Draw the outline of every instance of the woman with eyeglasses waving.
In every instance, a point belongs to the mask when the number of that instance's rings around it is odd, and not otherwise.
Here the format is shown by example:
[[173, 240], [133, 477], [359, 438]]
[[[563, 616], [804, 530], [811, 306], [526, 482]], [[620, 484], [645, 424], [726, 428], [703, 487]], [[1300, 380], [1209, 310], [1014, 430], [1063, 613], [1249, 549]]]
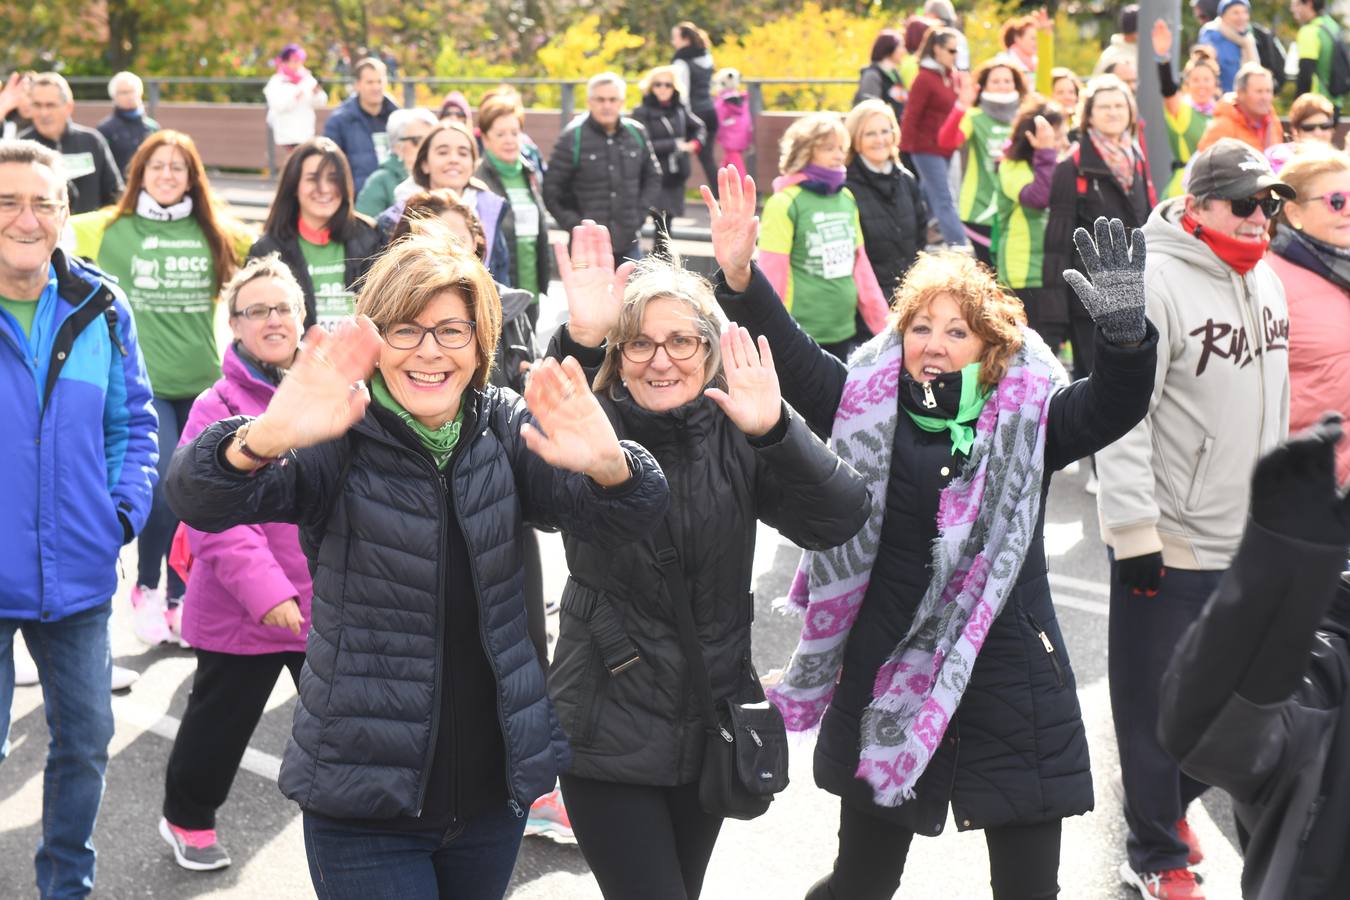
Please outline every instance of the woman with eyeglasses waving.
[[[1350, 349], [1344, 337], [1350, 333], [1350, 157], [1329, 147], [1313, 147], [1300, 152], [1280, 170], [1280, 178], [1297, 192], [1297, 199], [1286, 203], [1276, 220], [1275, 231], [1266, 259], [1283, 284], [1289, 311], [1290, 433], [1310, 428], [1327, 409], [1350, 416]], [[1343, 441], [1337, 448], [1337, 482], [1344, 484], [1350, 477], [1350, 447]]]
[[665, 514], [667, 482], [649, 452], [618, 440], [575, 360], [548, 361], [535, 369], [524, 399], [487, 383], [502, 317], [498, 295], [483, 264], [428, 222], [426, 231], [397, 241], [370, 269], [355, 317], [330, 332], [310, 328], [304, 349], [259, 417], [233, 417], [209, 426], [175, 455], [166, 490], [190, 527], [212, 532], [263, 521], [297, 523], [314, 580], [313, 611], [292, 736], [280, 767], [279, 788], [303, 809], [305, 843], [314, 887], [321, 900], [460, 897], [499, 898], [506, 892], [531, 801], [551, 789], [569, 754], [545, 687], [545, 649], [528, 638], [520, 534], [528, 526], [563, 530], [607, 555], [645, 534]]
[[150, 380], [159, 424], [159, 481], [156, 486], [150, 516], [138, 539], [138, 572], [131, 596], [135, 633], [150, 646], [182, 639], [180, 602], [186, 586], [171, 567], [164, 576], [165, 563], [178, 522], [164, 500], [161, 485], [194, 398], [220, 378], [221, 368], [215, 335], [216, 298], [248, 249], [250, 237], [212, 191], [196, 146], [188, 134], [164, 129], [149, 136], [134, 155], [128, 169], [127, 189], [117, 205], [74, 217], [71, 222], [76, 238], [76, 253], [91, 260], [120, 283], [132, 308]]
[[[160, 833], [173, 848], [177, 863], [188, 870], [207, 871], [229, 866], [232, 859], [216, 838], [216, 812], [225, 802], [241, 760], [279, 675], [286, 670], [297, 686], [310, 622], [311, 579], [295, 525], [282, 523], [239, 525], [216, 534], [186, 529], [191, 557], [183, 615], [183, 635], [196, 651], [197, 666], [187, 707], [168, 760]], [[248, 262], [221, 291], [234, 340], [225, 351], [222, 377], [194, 401], [180, 441], [187, 444], [209, 424], [237, 415], [257, 415], [264, 410], [296, 356], [304, 310], [303, 292], [287, 266], [275, 254]]]
[[[690, 604], [714, 701], [760, 702], [765, 698], [751, 662], [751, 624], [756, 610], [751, 581], [757, 523], [763, 520], [803, 547], [835, 547], [858, 532], [872, 504], [856, 472], [825, 447], [782, 400], [769, 346], [733, 324], [722, 330], [711, 286], [699, 276], [654, 256], [614, 269], [610, 235], [605, 227], [587, 221], [573, 230], [572, 253], [555, 244], [570, 315], [549, 353], [574, 355], [588, 370], [596, 396], [620, 435], [637, 440], [657, 458], [671, 483], [671, 507], [650, 536], [609, 551], [577, 535], [564, 535], [570, 574], [562, 599], [560, 633], [548, 684], [573, 751], [572, 768], [560, 780], [573, 832], [606, 898], [697, 899], [722, 820], [700, 807], [699, 788], [705, 732], [677, 627], [675, 603]], [[656, 560], [663, 539], [675, 550], [689, 588], [687, 600], [667, 586]]]

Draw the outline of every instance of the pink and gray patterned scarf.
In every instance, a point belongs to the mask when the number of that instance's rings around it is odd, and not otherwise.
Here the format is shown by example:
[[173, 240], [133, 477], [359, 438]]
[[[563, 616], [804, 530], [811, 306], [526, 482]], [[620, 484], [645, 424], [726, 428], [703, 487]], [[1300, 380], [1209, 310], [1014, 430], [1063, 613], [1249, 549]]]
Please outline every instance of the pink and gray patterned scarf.
[[[1024, 328], [1023, 345], [977, 420], [975, 443], [959, 477], [942, 490], [931, 580], [908, 632], [876, 674], [872, 700], [862, 718], [859, 776], [870, 782], [878, 805], [896, 806], [913, 797], [916, 784], [940, 742], [966, 688], [982, 644], [1010, 594], [1034, 534], [1040, 510], [1048, 404], [1053, 392], [1068, 381], [1063, 369], [1037, 334]], [[895, 431], [900, 413], [898, 395], [903, 349], [901, 336], [889, 328], [855, 352], [831, 434], [834, 450], [865, 477], [873, 498], [872, 515], [854, 540], [833, 550], [804, 553], [789, 593], [789, 605], [805, 617], [799, 642], [782, 680], [769, 694], [793, 732], [815, 727], [830, 703], [843, 662], [846, 641], [866, 593], [877, 554]]]

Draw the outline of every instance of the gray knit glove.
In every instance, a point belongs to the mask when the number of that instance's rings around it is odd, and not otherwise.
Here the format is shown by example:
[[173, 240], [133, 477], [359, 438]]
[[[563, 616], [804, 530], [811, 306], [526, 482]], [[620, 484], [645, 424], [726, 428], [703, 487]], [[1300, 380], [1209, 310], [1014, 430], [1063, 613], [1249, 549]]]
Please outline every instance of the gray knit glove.
[[1144, 278], [1145, 258], [1145, 240], [1141, 230], [1134, 229], [1129, 241], [1122, 220], [1099, 217], [1094, 224], [1096, 241], [1081, 227], [1075, 231], [1074, 240], [1091, 280], [1076, 270], [1065, 270], [1063, 275], [1107, 340], [1116, 346], [1141, 342], [1146, 334]]

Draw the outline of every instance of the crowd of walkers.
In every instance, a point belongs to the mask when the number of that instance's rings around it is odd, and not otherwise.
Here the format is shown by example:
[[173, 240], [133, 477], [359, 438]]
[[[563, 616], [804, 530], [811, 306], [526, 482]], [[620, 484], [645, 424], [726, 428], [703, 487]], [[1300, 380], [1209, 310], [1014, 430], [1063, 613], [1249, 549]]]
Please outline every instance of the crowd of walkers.
[[[7, 735], [14, 685], [40, 682], [51, 736], [35, 875], [41, 897], [87, 896], [113, 722], [109, 695], [137, 677], [111, 663], [109, 624], [121, 548], [138, 542], [130, 615], [140, 641], [192, 648], [198, 667], [166, 768], [159, 831], [180, 867], [203, 872], [231, 865], [217, 820], [278, 676], [287, 671], [299, 694], [278, 785], [300, 808], [312, 885], [320, 898], [503, 897], [525, 833], [574, 838], [606, 898], [698, 898], [724, 818], [763, 813], [794, 731], [814, 732], [814, 781], [839, 800], [838, 852], [806, 895], [811, 900], [881, 900], [899, 890], [915, 835], [984, 830], [995, 900], [1081, 895], [1059, 881], [1062, 822], [1096, 803], [1082, 712], [1054, 601], [1042, 530], [1052, 475], [1088, 466], [1110, 570], [1109, 684], [1127, 827], [1119, 880], [1146, 898], [1203, 899], [1187, 807], [1213, 785], [1232, 793], [1245, 855], [1244, 897], [1329, 899], [1350, 893], [1350, 575], [1348, 571], [1350, 440], [1350, 156], [1332, 145], [1349, 73], [1337, 25], [1320, 0], [1293, 0], [1299, 62], [1287, 137], [1274, 105], [1286, 67], [1245, 0], [1193, 0], [1201, 36], [1185, 55], [1163, 21], [1148, 26], [1164, 116], [1151, 124], [1138, 111], [1139, 9], [1128, 6], [1092, 74], [1055, 67], [1053, 21], [1042, 11], [1005, 22], [998, 56], [976, 61], [948, 0], [935, 0], [875, 40], [851, 110], [801, 114], [784, 132], [768, 197], [743, 170], [755, 123], [738, 71], [715, 68], [708, 35], [689, 21], [672, 29], [672, 62], [647, 71], [630, 117], [625, 78], [605, 71], [587, 81], [586, 106], [546, 153], [529, 137], [522, 96], [508, 86], [429, 109], [398, 109], [381, 58], [354, 62], [350, 96], [316, 129], [327, 98], [296, 44], [282, 48], [267, 86], [268, 124], [285, 160], [260, 234], [235, 219], [213, 188], [193, 138], [149, 119], [132, 72], [111, 79], [112, 113], [94, 130], [74, 124], [72, 90], [59, 73], [12, 76], [0, 95], [0, 402], [6, 510], [0, 517], [0, 734]], [[801, 640], [782, 671], [763, 679], [751, 663], [752, 564], [759, 521], [804, 549], [785, 604], [803, 616]], [[718, 272], [709, 280], [681, 267], [669, 240], [697, 170]], [[561, 531], [568, 569], [562, 596], [546, 598], [536, 529]], [[1146, 126], [1166, 131], [1174, 170], [1154, 172], [1142, 141]], [[535, 332], [551, 284], [566, 318], [544, 347]]]

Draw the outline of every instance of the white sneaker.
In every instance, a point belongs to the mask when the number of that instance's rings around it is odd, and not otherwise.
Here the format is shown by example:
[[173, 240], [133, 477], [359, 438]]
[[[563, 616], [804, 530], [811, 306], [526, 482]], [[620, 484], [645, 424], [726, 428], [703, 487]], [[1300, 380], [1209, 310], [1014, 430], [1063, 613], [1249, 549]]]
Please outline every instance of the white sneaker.
[[115, 665], [112, 667], [111, 684], [111, 691], [116, 692], [126, 690], [139, 679], [139, 673], [135, 670]]
[[147, 645], [154, 647], [175, 640], [166, 619], [166, 601], [164, 588], [149, 588], [138, 584], [132, 591], [130, 597], [133, 610], [133, 628], [137, 638]]
[[1096, 474], [1091, 472], [1085, 484], [1085, 490], [1089, 495], [1096, 496], [1099, 491], [1099, 482]]

